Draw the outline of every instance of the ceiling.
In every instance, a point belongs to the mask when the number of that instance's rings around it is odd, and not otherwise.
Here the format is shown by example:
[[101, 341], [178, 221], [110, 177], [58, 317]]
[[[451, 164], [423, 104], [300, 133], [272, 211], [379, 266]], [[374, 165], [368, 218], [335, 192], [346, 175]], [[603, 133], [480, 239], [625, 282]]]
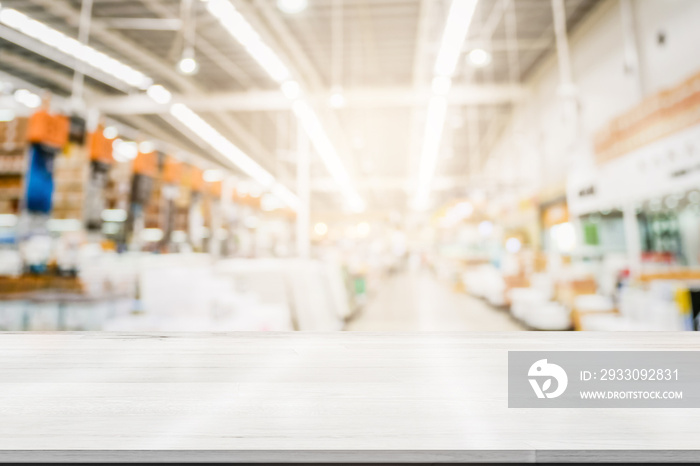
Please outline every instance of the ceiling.
[[[280, 11], [273, 0], [232, 0], [236, 7], [283, 59], [312, 98], [312, 102], [368, 207], [374, 210], [404, 210], [417, 164], [431, 76], [449, 5], [449, 0], [310, 0], [307, 10], [291, 16]], [[195, 76], [183, 76], [175, 71], [183, 46], [183, 32], [163, 22], [144, 23], [143, 19], [181, 19], [181, 0], [93, 0], [90, 45], [142, 71], [178, 94], [190, 96], [193, 101], [209, 96], [251, 96], [249, 105], [217, 105], [216, 97], [198, 113], [292, 189], [295, 184], [296, 123], [277, 86], [238, 43], [213, 18], [200, 0], [193, 0], [196, 34], [195, 47], [200, 69]], [[492, 64], [478, 70], [462, 59], [455, 76], [434, 187], [439, 202], [464, 193], [483, 165], [508, 120], [514, 100], [537, 66], [554, 50], [551, 3], [547, 0], [480, 0], [462, 52], [464, 56], [475, 47], [491, 51]], [[61, 96], [70, 94], [73, 70], [0, 38], [0, 69]], [[73, 37], [77, 37], [81, 0], [3, 0], [2, 6], [14, 8]], [[218, 161], [217, 155], [176, 131], [162, 114], [123, 111], [110, 116], [152, 136], [172, 143], [184, 149]], [[331, 209], [340, 207], [339, 195], [319, 159], [312, 164], [313, 208]], [[569, 31], [573, 30], [598, 2], [594, 0], [565, 0]], [[91, 78], [86, 78], [86, 102], [125, 95], [122, 91]], [[347, 103], [342, 109], [331, 108], [326, 101], [335, 87], [343, 88]]]

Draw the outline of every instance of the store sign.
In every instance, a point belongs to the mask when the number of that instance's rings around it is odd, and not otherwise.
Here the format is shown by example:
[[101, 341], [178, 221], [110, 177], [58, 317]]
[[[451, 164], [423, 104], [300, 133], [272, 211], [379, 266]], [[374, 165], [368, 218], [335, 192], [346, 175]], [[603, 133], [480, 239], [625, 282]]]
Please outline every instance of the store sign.
[[676, 86], [645, 99], [641, 104], [613, 120], [602, 130], [595, 137], [594, 143], [597, 162], [602, 163], [609, 161], [700, 123], [700, 72]]
[[581, 197], [594, 196], [596, 192], [596, 190], [595, 186], [591, 185], [581, 189], [578, 192], [578, 196]]
[[700, 124], [687, 129], [626, 154], [600, 166], [592, 173], [584, 179], [571, 178], [567, 189], [569, 208], [574, 215], [581, 215], [597, 211], [622, 207], [626, 203], [637, 203], [651, 200], [697, 188], [700, 184]]

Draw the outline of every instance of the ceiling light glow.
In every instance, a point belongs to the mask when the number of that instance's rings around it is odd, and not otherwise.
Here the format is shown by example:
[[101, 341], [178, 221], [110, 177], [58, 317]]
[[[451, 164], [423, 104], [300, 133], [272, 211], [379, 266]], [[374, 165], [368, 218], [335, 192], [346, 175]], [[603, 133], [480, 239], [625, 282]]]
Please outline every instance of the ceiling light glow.
[[60, 32], [13, 9], [3, 8], [0, 12], [0, 23], [5, 25], [60, 51], [109, 75], [130, 86], [146, 90], [152, 83], [152, 79], [131, 67], [115, 59]]
[[150, 86], [146, 92], [149, 97], [154, 101], [159, 104], [164, 105], [169, 103], [172, 99], [172, 95], [166, 88], [159, 84], [155, 84]]
[[283, 93], [288, 99], [293, 100], [297, 99], [300, 95], [301, 90], [298, 82], [292, 80], [288, 80], [281, 85], [281, 89]]
[[296, 14], [301, 12], [305, 10], [308, 6], [308, 0], [278, 0], [277, 3], [278, 8], [285, 13], [290, 14]]
[[112, 126], [107, 126], [103, 131], [103, 136], [107, 139], [114, 139], [118, 137], [119, 133], [118, 129], [116, 127]]
[[488, 66], [492, 60], [492, 55], [485, 50], [481, 49], [475, 49], [470, 52], [467, 56], [468, 61], [475, 67], [480, 68]]

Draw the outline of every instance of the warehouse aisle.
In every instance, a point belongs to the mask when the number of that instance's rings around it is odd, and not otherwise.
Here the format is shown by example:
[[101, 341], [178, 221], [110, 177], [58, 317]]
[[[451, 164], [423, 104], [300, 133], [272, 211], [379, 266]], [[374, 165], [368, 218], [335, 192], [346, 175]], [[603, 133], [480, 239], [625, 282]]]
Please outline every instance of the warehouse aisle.
[[380, 290], [356, 319], [349, 323], [347, 329], [351, 331], [513, 331], [526, 329], [509, 317], [506, 311], [492, 308], [484, 302], [465, 294], [453, 291], [447, 283], [440, 282], [433, 274], [426, 272], [416, 272], [397, 275], [382, 283]]

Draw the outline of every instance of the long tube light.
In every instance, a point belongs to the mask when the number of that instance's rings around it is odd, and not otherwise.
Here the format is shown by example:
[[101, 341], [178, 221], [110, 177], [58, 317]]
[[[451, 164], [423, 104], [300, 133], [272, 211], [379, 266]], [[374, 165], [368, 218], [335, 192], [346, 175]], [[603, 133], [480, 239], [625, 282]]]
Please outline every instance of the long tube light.
[[290, 78], [291, 74], [282, 61], [263, 41], [259, 35], [243, 16], [228, 0], [209, 0], [206, 5], [209, 12], [218, 19], [220, 23], [246, 50], [251, 56], [270, 76], [275, 81], [279, 84]]
[[291, 72], [270, 47], [266, 44], [252, 26], [235, 7], [229, 0], [207, 0], [207, 9], [229, 33], [236, 40], [242, 45], [249, 54], [267, 73], [273, 80], [279, 84], [284, 94], [294, 102], [293, 106], [295, 114], [332, 177], [341, 189], [347, 205], [354, 211], [364, 211], [364, 202], [353, 187], [347, 171], [343, 165], [337, 152], [327, 135], [319, 119], [309, 103], [305, 101], [299, 84], [291, 78]]
[[153, 82], [151, 78], [131, 67], [42, 23], [31, 18], [16, 10], [3, 7], [0, 11], [0, 23], [18, 31], [66, 54], [107, 74], [131, 86], [141, 89], [147, 89]]
[[434, 96], [430, 99], [428, 107], [426, 127], [422, 145], [421, 156], [418, 175], [419, 179], [418, 183], [419, 187], [414, 200], [414, 208], [418, 210], [423, 210], [427, 208], [429, 200], [430, 186], [436, 170], [440, 143], [445, 120], [447, 105], [445, 97], [441, 96]]
[[[73, 57], [110, 75], [131, 86], [141, 89], [148, 89], [147, 94], [156, 102], [166, 104], [170, 101], [171, 93], [161, 85], [154, 85], [152, 79], [139, 71], [46, 25], [14, 9], [4, 8], [0, 7], [0, 23], [42, 42], [69, 56]], [[249, 176], [270, 190], [291, 208], [297, 210], [299, 206], [299, 201], [296, 195], [278, 182], [272, 175], [185, 105], [180, 103], [175, 103], [170, 108], [170, 114], [193, 131], [206, 142]]]
[[293, 105], [293, 111], [302, 125], [316, 151], [320, 154], [325, 154], [321, 158], [326, 168], [340, 188], [351, 210], [358, 212], [364, 211], [364, 203], [360, 197], [354, 190], [350, 179], [347, 172], [342, 165], [334, 147], [326, 135], [322, 127], [320, 122], [310, 106], [304, 100], [296, 100]]
[[432, 96], [429, 102], [425, 132], [421, 152], [419, 168], [417, 189], [413, 201], [413, 207], [418, 210], [423, 210], [429, 207], [429, 199], [432, 181], [436, 170], [440, 145], [446, 114], [446, 96], [449, 92], [451, 85], [451, 78], [454, 74], [457, 62], [473, 16], [478, 0], [452, 0], [434, 69], [434, 78], [432, 84]]
[[194, 132], [203, 140], [262, 186], [268, 189], [282, 201], [296, 211], [299, 206], [299, 200], [296, 195], [283, 185], [275, 180], [274, 176], [266, 170], [221, 134], [183, 103], [175, 103], [170, 108], [170, 114], [180, 122]]

